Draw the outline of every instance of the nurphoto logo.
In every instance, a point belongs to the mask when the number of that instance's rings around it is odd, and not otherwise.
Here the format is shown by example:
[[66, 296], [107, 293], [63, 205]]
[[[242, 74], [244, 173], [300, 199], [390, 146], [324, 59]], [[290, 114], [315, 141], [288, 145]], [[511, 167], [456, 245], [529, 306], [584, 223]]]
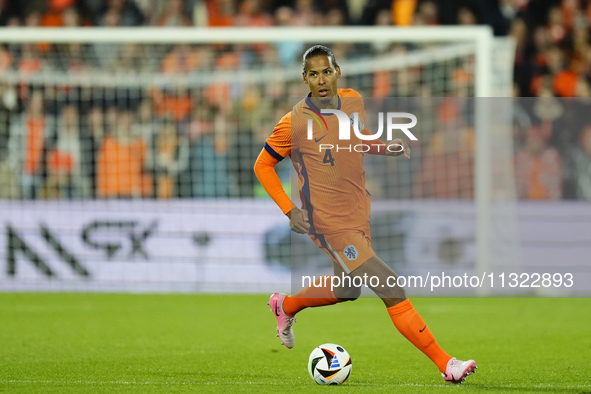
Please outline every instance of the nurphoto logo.
[[[374, 134], [362, 134], [363, 127], [361, 123], [357, 111], [349, 117], [342, 111], [335, 109], [321, 109], [320, 114], [332, 114], [336, 115], [339, 125], [339, 140], [348, 141], [351, 139], [351, 127], [356, 137], [364, 141], [369, 141], [378, 140], [382, 135], [384, 131], [384, 112], [378, 112], [378, 131]], [[393, 130], [401, 130], [411, 141], [417, 141], [417, 138], [413, 135], [409, 129], [417, 125], [417, 117], [411, 113], [399, 112], [386, 112], [386, 134], [387, 140], [392, 140], [392, 134]], [[363, 144], [347, 145], [319, 144], [319, 150], [328, 149], [345, 150], [359, 152], [369, 152], [371, 144]], [[402, 145], [394, 143], [386, 146], [386, 149], [390, 152], [401, 152], [405, 149]], [[308, 118], [307, 125], [307, 136], [308, 140], [313, 140], [313, 120]], [[409, 119], [410, 123], [394, 123], [394, 119], [400, 119], [402, 118]]]

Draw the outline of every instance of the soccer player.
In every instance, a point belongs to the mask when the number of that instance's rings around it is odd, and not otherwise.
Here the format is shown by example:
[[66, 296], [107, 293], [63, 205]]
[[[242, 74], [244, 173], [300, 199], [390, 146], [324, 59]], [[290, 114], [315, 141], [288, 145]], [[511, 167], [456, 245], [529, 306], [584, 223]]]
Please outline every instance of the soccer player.
[[[297, 233], [307, 233], [316, 245], [329, 255], [332, 261], [335, 275], [341, 278], [345, 275], [352, 277], [378, 277], [381, 284], [388, 283], [387, 278], [397, 276], [372, 250], [369, 220], [370, 212], [370, 196], [365, 187], [365, 173], [363, 163], [363, 153], [344, 149], [327, 149], [339, 143], [339, 123], [336, 114], [322, 114], [321, 109], [337, 109], [350, 116], [357, 111], [359, 127], [364, 134], [373, 134], [361, 125], [365, 119], [362, 97], [355, 90], [336, 88], [341, 71], [331, 50], [323, 46], [317, 45], [308, 49], [303, 56], [303, 80], [309, 87], [310, 93], [279, 121], [257, 159], [254, 169], [261, 184], [290, 220], [291, 230]], [[379, 286], [370, 288], [383, 300], [394, 325], [402, 335], [434, 362], [447, 383], [461, 383], [478, 368], [473, 360], [461, 361], [448, 355], [437, 343], [432, 333], [406, 296], [403, 287]], [[293, 329], [296, 314], [306, 308], [324, 306], [357, 299], [362, 289], [345, 283], [331, 288], [331, 276], [318, 278], [323, 283], [315, 283], [291, 296], [277, 292], [270, 297], [269, 305], [276, 316], [278, 335], [287, 349], [296, 345]], [[303, 208], [298, 208], [286, 194], [274, 169], [275, 165], [288, 155], [291, 159], [299, 179], [299, 187]], [[386, 149], [387, 145], [380, 141], [370, 141], [368, 153], [392, 156], [404, 155], [410, 160], [410, 148], [401, 138], [391, 142], [396, 148]], [[350, 147], [364, 142], [351, 132]], [[308, 123], [314, 123], [312, 139], [308, 134]], [[318, 149], [321, 142], [326, 149]], [[316, 122], [308, 122], [313, 117]]]

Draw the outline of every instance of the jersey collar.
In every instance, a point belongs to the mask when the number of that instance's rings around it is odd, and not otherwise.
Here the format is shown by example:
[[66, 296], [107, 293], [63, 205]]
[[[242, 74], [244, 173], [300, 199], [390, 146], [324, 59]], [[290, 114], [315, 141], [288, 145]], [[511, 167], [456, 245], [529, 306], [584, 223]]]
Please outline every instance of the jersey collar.
[[[311, 95], [311, 91], [306, 97], [305, 99], [305, 103], [313, 110], [319, 113], [321, 113], [319, 109], [315, 106], [313, 104], [310, 99]], [[338, 101], [338, 105], [336, 109], [339, 110], [341, 109], [341, 99], [337, 92]], [[329, 116], [334, 114], [322, 114], [324, 116]]]

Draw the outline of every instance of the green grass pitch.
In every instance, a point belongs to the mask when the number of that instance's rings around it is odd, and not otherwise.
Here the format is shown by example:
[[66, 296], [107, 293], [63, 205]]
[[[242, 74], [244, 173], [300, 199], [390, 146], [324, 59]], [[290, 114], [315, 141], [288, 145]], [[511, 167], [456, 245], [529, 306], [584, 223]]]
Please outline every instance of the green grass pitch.
[[[313, 393], [591, 393], [591, 299], [413, 299], [414, 304], [444, 349], [461, 359], [474, 358], [480, 367], [462, 386], [445, 385], [434, 365], [395, 330], [380, 299], [363, 299], [334, 306], [304, 310], [295, 325], [296, 347], [288, 351], [275, 336], [275, 321], [266, 304], [268, 295], [138, 295], [116, 294], [0, 294], [0, 393], [43, 393], [49, 392], [100, 393], [227, 393], [231, 392], [280, 393], [302, 392]], [[342, 386], [318, 386], [309, 378], [306, 368], [309, 352], [324, 341], [343, 345], [352, 356], [353, 368], [350, 379]]]

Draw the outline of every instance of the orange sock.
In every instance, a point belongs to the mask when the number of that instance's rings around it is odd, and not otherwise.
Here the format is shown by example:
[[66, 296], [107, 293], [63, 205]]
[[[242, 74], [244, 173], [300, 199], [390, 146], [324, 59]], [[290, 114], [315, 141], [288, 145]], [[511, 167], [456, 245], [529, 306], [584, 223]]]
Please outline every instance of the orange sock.
[[312, 285], [299, 291], [294, 295], [285, 297], [283, 304], [283, 308], [285, 313], [290, 316], [293, 316], [300, 311], [308, 307], [316, 307], [335, 304], [341, 302], [335, 296], [333, 291], [331, 289], [331, 276], [325, 276], [316, 279]]
[[424, 321], [415, 309], [408, 298], [402, 302], [387, 309], [390, 316], [395, 326], [402, 335], [434, 362], [440, 371], [444, 374], [448, 362], [451, 358], [437, 343], [434, 337], [427, 326]]

